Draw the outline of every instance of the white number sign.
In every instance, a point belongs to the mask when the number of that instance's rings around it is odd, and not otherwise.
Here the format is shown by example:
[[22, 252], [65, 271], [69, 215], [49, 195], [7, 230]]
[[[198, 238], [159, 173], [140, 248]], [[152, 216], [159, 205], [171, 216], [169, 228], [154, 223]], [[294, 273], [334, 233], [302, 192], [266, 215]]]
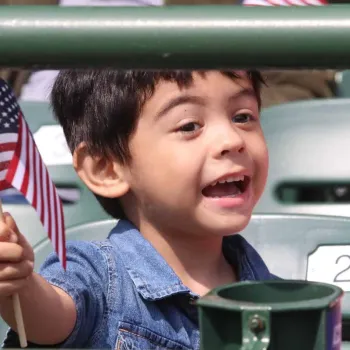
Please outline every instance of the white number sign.
[[346, 293], [350, 291], [350, 245], [336, 245], [332, 246], [320, 246], [314, 253], [309, 256], [307, 272], [307, 280], [328, 283], [336, 285], [343, 289]]

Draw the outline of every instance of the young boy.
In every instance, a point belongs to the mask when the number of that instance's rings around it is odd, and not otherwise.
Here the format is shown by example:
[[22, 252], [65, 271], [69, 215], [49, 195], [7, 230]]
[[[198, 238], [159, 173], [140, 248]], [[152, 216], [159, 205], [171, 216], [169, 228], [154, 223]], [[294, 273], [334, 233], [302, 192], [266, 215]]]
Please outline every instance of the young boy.
[[10, 347], [16, 345], [15, 323], [10, 295], [19, 292], [28, 340], [37, 345], [75, 348], [142, 349], [199, 349], [199, 332], [195, 300], [217, 286], [244, 280], [264, 280], [273, 278], [257, 252], [238, 234], [249, 222], [253, 208], [262, 193], [267, 175], [268, 155], [259, 119], [261, 77], [256, 71], [247, 72], [123, 71], [73, 71], [61, 72], [53, 88], [52, 99], [54, 112], [62, 126], [73, 154], [74, 166], [79, 176], [96, 196], [106, 211], [115, 218], [122, 218], [106, 240], [97, 242], [72, 242], [67, 245], [67, 272], [63, 270], [56, 256], [52, 254], [43, 265], [40, 275], [33, 272], [33, 251], [8, 214], [0, 227], [0, 310], [2, 316], [12, 328], [5, 346]]

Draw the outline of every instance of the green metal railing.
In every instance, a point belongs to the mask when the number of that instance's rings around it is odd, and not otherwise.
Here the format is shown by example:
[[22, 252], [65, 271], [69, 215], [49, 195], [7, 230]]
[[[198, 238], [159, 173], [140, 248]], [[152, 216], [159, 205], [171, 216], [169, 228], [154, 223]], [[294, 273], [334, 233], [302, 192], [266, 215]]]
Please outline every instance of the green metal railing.
[[236, 6], [204, 6], [133, 8], [75, 8], [4, 6], [0, 7], [0, 66], [13, 67], [53, 67], [51, 68], [98, 66], [113, 66], [121, 68], [194, 68], [202, 69], [217, 68], [267, 68], [271, 67], [286, 68], [347, 68], [350, 64], [350, 6], [255, 8], [247, 8]]

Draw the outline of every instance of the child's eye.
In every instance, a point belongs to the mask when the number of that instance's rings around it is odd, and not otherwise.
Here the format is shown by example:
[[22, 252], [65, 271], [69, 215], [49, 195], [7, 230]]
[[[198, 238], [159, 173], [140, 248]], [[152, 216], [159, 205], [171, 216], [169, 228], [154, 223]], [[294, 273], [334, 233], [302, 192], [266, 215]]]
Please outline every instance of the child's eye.
[[197, 124], [199, 123], [192, 122], [188, 122], [190, 123], [185, 124], [178, 129], [178, 131], [185, 133], [191, 133], [196, 131], [201, 128], [201, 125]]
[[238, 123], [246, 123], [255, 119], [254, 118], [250, 113], [241, 113], [236, 115], [232, 118], [233, 122]]

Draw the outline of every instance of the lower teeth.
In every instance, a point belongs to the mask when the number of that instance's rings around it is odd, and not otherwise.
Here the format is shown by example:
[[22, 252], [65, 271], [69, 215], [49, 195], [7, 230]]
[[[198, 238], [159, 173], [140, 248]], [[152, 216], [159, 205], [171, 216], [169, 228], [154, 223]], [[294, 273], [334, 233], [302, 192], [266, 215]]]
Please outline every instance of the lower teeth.
[[237, 193], [233, 194], [231, 194], [223, 196], [215, 196], [212, 198], [234, 198], [242, 193], [239, 191]]

